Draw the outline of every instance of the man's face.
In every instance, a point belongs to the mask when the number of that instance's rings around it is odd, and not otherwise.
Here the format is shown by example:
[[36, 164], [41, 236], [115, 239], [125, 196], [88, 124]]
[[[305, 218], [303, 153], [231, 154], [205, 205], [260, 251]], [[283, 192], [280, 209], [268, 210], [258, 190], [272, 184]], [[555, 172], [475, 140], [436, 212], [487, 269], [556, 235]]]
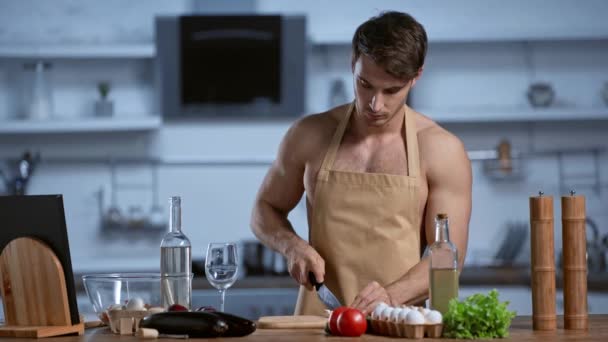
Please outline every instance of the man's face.
[[357, 115], [363, 119], [369, 126], [379, 127], [383, 126], [388, 122], [401, 110], [413, 82], [396, 78], [386, 72], [369, 57], [362, 54], [353, 66], [353, 78], [356, 101]]

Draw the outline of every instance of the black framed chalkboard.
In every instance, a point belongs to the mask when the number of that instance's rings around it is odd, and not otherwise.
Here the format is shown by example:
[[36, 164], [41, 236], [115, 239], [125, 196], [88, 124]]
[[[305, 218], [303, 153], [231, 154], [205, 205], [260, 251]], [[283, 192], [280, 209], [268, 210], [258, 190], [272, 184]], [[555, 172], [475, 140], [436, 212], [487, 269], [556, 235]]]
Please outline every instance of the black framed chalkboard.
[[72, 324], [80, 323], [69, 246], [62, 195], [36, 195], [34, 196], [0, 196], [0, 252], [4, 249], [8, 243], [17, 238], [24, 237], [36, 238], [46, 243], [57, 256], [63, 267]]

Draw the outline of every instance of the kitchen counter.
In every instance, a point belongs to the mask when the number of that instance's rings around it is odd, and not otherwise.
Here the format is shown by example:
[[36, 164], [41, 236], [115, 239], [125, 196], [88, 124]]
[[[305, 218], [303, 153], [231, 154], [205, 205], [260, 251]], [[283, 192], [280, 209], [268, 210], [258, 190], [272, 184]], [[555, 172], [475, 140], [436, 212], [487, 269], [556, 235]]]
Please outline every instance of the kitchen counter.
[[[460, 286], [530, 286], [530, 267], [492, 267], [466, 266], [460, 276]], [[261, 288], [297, 288], [297, 283], [290, 276], [276, 276], [270, 275], [268, 276], [247, 276], [237, 280], [232, 288], [252, 289]], [[608, 272], [601, 273], [588, 273], [588, 291], [608, 292]], [[214, 289], [203, 275], [202, 275], [194, 277], [193, 284], [193, 289]], [[82, 273], [75, 276], [76, 289], [81, 292], [85, 292], [82, 286]], [[558, 273], [556, 277], [556, 285], [558, 289], [563, 287], [563, 277]]]
[[[590, 327], [589, 331], [566, 331], [561, 328], [563, 321], [559, 316], [558, 321], [559, 328], [555, 331], [533, 331], [531, 317], [527, 316], [514, 318], [510, 330], [510, 337], [501, 341], [572, 341], [576, 340], [593, 341], [608, 341], [608, 315], [590, 315], [589, 319]], [[296, 342], [303, 341], [352, 341], [356, 340], [369, 341], [391, 341], [396, 339], [372, 335], [364, 335], [359, 339], [326, 336], [322, 329], [285, 329], [279, 330], [259, 329], [251, 335], [241, 338], [231, 338], [199, 339], [213, 341], [234, 341], [238, 340], [249, 341], [292, 341]], [[86, 331], [85, 336], [76, 336], [53, 338], [53, 342], [82, 342], [141, 341], [138, 337], [112, 335], [107, 328], [94, 328]], [[24, 339], [10, 338], [3, 338], [2, 341], [21, 342]], [[424, 339], [424, 341], [436, 341], [442, 339]], [[468, 341], [451, 339], [451, 341]]]
[[[531, 282], [530, 270], [530, 266], [506, 267], [488, 267], [466, 266], [459, 278], [461, 286], [530, 286]], [[608, 292], [608, 272], [603, 272], [599, 273], [588, 273], [587, 280], [588, 291]], [[556, 269], [556, 285], [557, 289], [563, 289], [563, 277], [559, 269]]]
[[[531, 282], [530, 273], [530, 267], [493, 267], [465, 266], [460, 277], [460, 285], [500, 286], [530, 286]], [[608, 292], [608, 272], [602, 272], [598, 273], [587, 273], [587, 291]], [[562, 289], [564, 285], [564, 279], [559, 269], [556, 270], [555, 284], [558, 289]]]

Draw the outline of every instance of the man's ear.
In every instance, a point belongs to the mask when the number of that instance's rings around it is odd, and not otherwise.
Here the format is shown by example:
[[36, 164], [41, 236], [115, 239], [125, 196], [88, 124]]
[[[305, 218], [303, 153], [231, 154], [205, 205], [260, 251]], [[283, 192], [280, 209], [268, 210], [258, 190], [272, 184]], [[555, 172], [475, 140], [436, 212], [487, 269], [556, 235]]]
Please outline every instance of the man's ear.
[[424, 64], [423, 66], [419, 68], [418, 72], [414, 79], [413, 78], [411, 87], [413, 87], [417, 81], [421, 76], [422, 75], [424, 68]]

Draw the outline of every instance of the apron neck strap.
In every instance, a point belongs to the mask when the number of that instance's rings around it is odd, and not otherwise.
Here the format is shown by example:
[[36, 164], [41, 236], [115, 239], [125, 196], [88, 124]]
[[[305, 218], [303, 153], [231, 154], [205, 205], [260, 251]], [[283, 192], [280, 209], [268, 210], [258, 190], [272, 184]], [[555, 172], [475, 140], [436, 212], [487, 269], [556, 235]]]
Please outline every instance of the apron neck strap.
[[[417, 134], [414, 117], [407, 111], [404, 105], [404, 127], [408, 165], [408, 176], [415, 177], [419, 177], [419, 156]], [[328, 173], [334, 163], [337, 153], [339, 147], [350, 118], [355, 108], [353, 101], [348, 108], [345, 115], [341, 120], [333, 136], [328, 150], [322, 163], [320, 170], [320, 175], [323, 179], [327, 179]]]
[[350, 118], [355, 106], [354, 107], [355, 102], [353, 101], [349, 106], [344, 116], [341, 120], [334, 134], [330, 143], [329, 148], [326, 154], [320, 169], [325, 175], [330, 169], [334, 163], [337, 152], [341, 141], [347, 126]]
[[419, 159], [419, 151], [418, 146], [417, 131], [414, 116], [412, 113], [408, 113], [407, 107], [404, 106], [404, 112], [405, 117], [404, 122], [405, 136], [407, 156], [408, 170], [408, 175], [411, 177], [418, 177], [420, 172]]

